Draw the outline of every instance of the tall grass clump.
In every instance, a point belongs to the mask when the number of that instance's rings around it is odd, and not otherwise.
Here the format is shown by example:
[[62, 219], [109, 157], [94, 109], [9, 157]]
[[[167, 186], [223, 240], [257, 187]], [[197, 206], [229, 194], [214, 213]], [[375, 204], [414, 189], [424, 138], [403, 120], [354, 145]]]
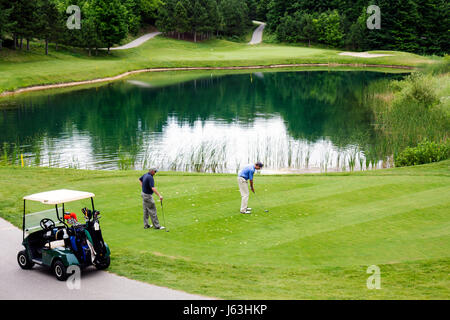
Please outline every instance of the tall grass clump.
[[20, 164], [20, 161], [21, 149], [17, 144], [13, 143], [10, 144], [6, 142], [4, 142], [0, 147], [0, 165], [6, 166], [11, 165], [16, 165]]
[[446, 74], [450, 73], [450, 57], [449, 55], [445, 55], [443, 59], [434, 63], [423, 65], [419, 67], [422, 73], [426, 74], [430, 74], [435, 76], [437, 75]]
[[417, 146], [420, 142], [427, 140], [439, 144], [446, 143], [450, 127], [450, 121], [449, 114], [446, 109], [446, 91], [442, 89], [441, 82], [450, 82], [450, 78], [449, 73], [440, 74], [439, 76], [435, 76], [430, 72], [426, 73], [422, 72], [416, 72], [399, 81], [391, 81], [384, 94], [372, 97], [371, 106], [374, 113], [375, 128], [377, 128], [378, 144], [384, 147], [386, 154], [397, 155], [406, 148]]
[[228, 168], [227, 149], [227, 144], [224, 142], [216, 141], [210, 140], [212, 141], [203, 141], [198, 144], [188, 145], [184, 145], [173, 151], [166, 149], [153, 151], [148, 147], [140, 162], [141, 168], [147, 168], [150, 164], [157, 167], [162, 170], [210, 173], [222, 173], [227, 172]]
[[9, 161], [8, 160], [8, 156], [7, 143], [5, 142], [4, 141], [3, 146], [0, 146], [1, 148], [1, 156], [0, 165], [7, 165]]
[[135, 168], [136, 158], [136, 154], [133, 152], [126, 152], [122, 151], [122, 147], [120, 146], [119, 145], [119, 150], [117, 156], [117, 160], [118, 168], [121, 170], [128, 170], [133, 169]]
[[394, 81], [393, 83], [394, 87], [398, 87], [400, 90], [397, 95], [393, 103], [398, 105], [401, 104], [416, 104], [420, 107], [429, 109], [436, 105], [439, 101], [434, 82], [435, 82], [435, 78], [431, 75], [418, 72], [412, 74], [402, 81]]

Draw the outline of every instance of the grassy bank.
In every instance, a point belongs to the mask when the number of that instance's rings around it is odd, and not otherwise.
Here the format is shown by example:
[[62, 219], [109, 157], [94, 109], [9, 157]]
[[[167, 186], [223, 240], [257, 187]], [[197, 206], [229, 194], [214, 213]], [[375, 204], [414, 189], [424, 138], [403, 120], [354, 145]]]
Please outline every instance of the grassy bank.
[[431, 68], [424, 68], [419, 72], [414, 73], [400, 81], [382, 81], [375, 83], [371, 89], [374, 93], [369, 95], [367, 103], [374, 112], [374, 121], [380, 141], [378, 145], [384, 148], [380, 153], [396, 155], [407, 147], [414, 147], [424, 140], [432, 141], [441, 145], [448, 144], [448, 137], [450, 130], [450, 61], [448, 57]]
[[[157, 176], [157, 185], [165, 197], [165, 214], [170, 233], [143, 229], [138, 179], [140, 172], [131, 171], [111, 172], [62, 169], [0, 167], [0, 215], [19, 226], [21, 222], [21, 199], [24, 195], [45, 190], [67, 188], [92, 191], [97, 195], [95, 207], [102, 211], [103, 235], [112, 248], [112, 263], [110, 271], [134, 279], [209, 296], [224, 298], [265, 299], [449, 299], [450, 285], [448, 276], [450, 235], [449, 207], [450, 203], [450, 161], [424, 166], [348, 174], [289, 176], [256, 176], [256, 191], [271, 213], [266, 213], [252, 197], [253, 216], [239, 214], [240, 199], [235, 176], [173, 173], [162, 173]], [[381, 270], [381, 290], [368, 290], [365, 285], [369, 275], [365, 272], [370, 265], [378, 265]], [[67, 208], [79, 214], [82, 206], [89, 203], [77, 203]]]
[[374, 64], [382, 65], [417, 66], [424, 63], [432, 63], [433, 59], [412, 54], [399, 52], [386, 52], [394, 56], [377, 58], [358, 58], [346, 56], [340, 56], [338, 50], [288, 46], [284, 45], [264, 44], [254, 46], [222, 40], [213, 40], [200, 43], [194, 43], [165, 38], [160, 36], [134, 49], [113, 51], [110, 56], [101, 51], [98, 56], [89, 57], [84, 51], [76, 49], [61, 49], [57, 52], [51, 48], [49, 57], [43, 54], [42, 44], [33, 44], [31, 52], [4, 49], [0, 51], [0, 92], [9, 91], [29, 86], [87, 80], [114, 76], [128, 71], [148, 68], [163, 67], [220, 67], [262, 65], [308, 63]]
[[[312, 71], [360, 71], [377, 72], [395, 74], [404, 74], [409, 72], [409, 70], [378, 67], [373, 67], [369, 68], [359, 67], [334, 66], [330, 67], [317, 67], [310, 66], [306, 67], [267, 68], [255, 70], [251, 69], [223, 70], [203, 70], [181, 71], [147, 72], [136, 74], [129, 77], [125, 77], [117, 81], [126, 81], [129, 79], [150, 83], [152, 87], [162, 87], [175, 84], [213, 76], [220, 76], [232, 74], [249, 74], [269, 72], [289, 72]], [[0, 108], [12, 107], [16, 106], [18, 101], [25, 99], [32, 98], [54, 94], [58, 94], [92, 88], [97, 88], [106, 85], [111, 82], [98, 82], [83, 85], [71, 86], [24, 92], [18, 95], [12, 94], [10, 95], [0, 96]]]

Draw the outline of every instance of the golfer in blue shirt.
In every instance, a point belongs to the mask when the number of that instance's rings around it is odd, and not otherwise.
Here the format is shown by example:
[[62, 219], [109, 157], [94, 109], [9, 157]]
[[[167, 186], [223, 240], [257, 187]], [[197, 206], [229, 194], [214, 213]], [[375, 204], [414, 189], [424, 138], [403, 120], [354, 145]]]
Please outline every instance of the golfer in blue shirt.
[[241, 205], [240, 212], [243, 214], [251, 214], [251, 208], [248, 208], [249, 193], [248, 182], [250, 180], [250, 187], [252, 192], [255, 193], [253, 181], [254, 174], [256, 170], [260, 170], [263, 168], [263, 164], [260, 162], [255, 163], [257, 164], [247, 166], [239, 173], [238, 178], [238, 183], [241, 195], [242, 200], [241, 201]]

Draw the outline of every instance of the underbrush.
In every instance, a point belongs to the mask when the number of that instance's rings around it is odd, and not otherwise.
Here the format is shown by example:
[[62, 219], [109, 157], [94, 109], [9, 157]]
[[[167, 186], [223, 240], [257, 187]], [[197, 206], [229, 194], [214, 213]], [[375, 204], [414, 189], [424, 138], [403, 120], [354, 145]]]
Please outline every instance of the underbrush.
[[450, 156], [450, 144], [440, 144], [432, 142], [425, 140], [416, 147], [412, 148], [407, 148], [397, 155], [395, 159], [395, 166], [400, 167], [411, 166], [425, 164], [442, 161], [448, 159]]

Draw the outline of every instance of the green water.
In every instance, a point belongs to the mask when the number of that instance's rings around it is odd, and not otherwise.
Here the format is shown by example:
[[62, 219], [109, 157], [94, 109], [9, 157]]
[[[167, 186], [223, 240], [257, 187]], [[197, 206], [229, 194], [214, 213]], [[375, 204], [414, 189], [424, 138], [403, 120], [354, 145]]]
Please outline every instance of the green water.
[[20, 154], [24, 155], [25, 165], [80, 168], [85, 169], [139, 169], [155, 166], [163, 170], [210, 172], [234, 172], [248, 163], [259, 160], [266, 164], [266, 172], [337, 171], [385, 166], [387, 156], [378, 151], [371, 110], [367, 106], [366, 100], [374, 83], [403, 76], [378, 72], [354, 71], [303, 71], [299, 72], [273, 72], [219, 75], [205, 74], [146, 74], [98, 87], [59, 92], [51, 91], [10, 99], [0, 107], [0, 144], [2, 161], [19, 163]]

